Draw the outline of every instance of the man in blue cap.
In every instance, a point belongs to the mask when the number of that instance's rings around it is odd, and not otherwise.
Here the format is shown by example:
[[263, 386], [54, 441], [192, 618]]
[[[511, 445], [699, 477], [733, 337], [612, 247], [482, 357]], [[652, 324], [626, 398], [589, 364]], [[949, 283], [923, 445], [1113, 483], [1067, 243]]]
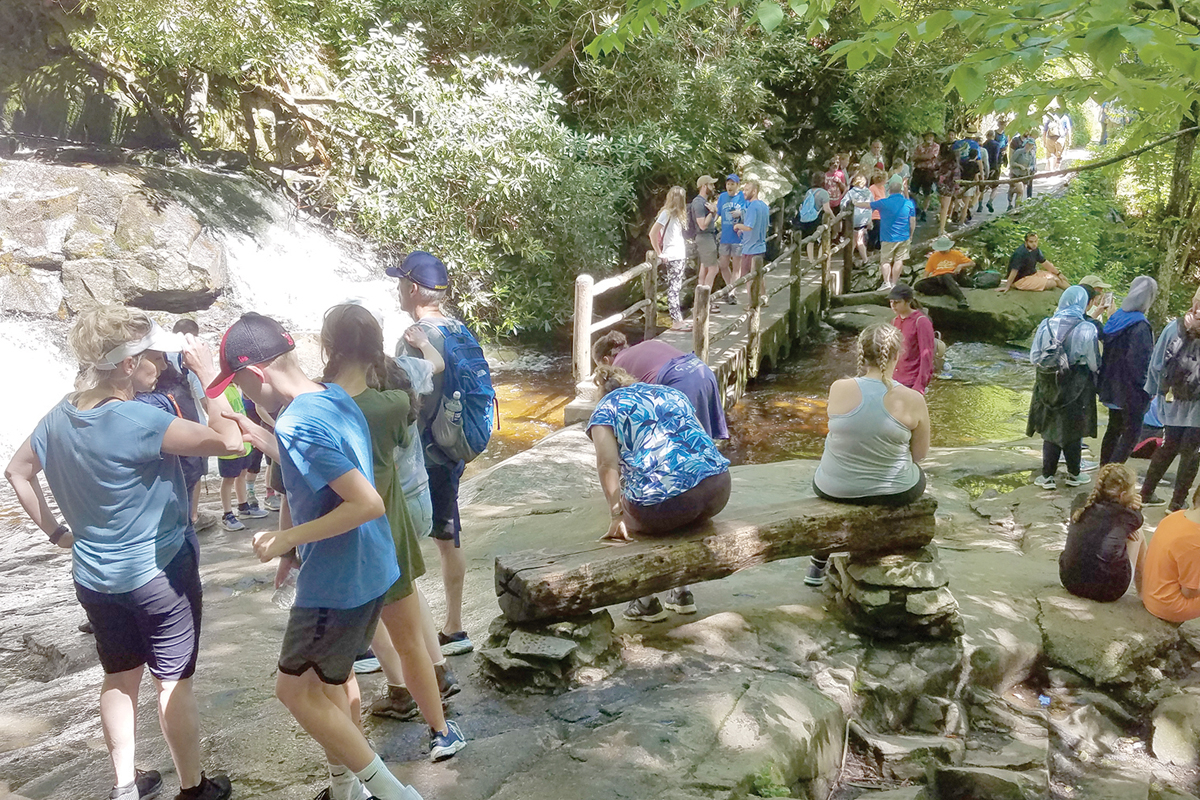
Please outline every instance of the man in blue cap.
[[[733, 226], [741, 221], [742, 213], [747, 203], [745, 197], [739, 189], [740, 181], [738, 174], [732, 173], [726, 177], [726, 191], [719, 195], [717, 201], [717, 211], [721, 221], [718, 265], [727, 286], [733, 283], [735, 276], [731, 264], [740, 264], [741, 250], [741, 235]], [[727, 302], [732, 305], [737, 303], [735, 293], [731, 289], [727, 294]]]
[[[421, 407], [418, 424], [425, 449], [425, 462], [433, 511], [432, 536], [439, 550], [446, 601], [445, 623], [438, 635], [443, 654], [449, 656], [470, 652], [474, 647], [462, 623], [462, 600], [466, 569], [466, 562], [460, 546], [461, 525], [458, 505], [459, 483], [466, 463], [448, 454], [433, 440], [431, 424], [443, 402], [444, 371], [435, 365], [432, 391]], [[398, 291], [401, 308], [417, 322], [397, 345], [397, 355], [424, 357], [417, 345], [425, 339], [417, 334], [423, 330], [445, 364], [445, 332], [465, 327], [457, 320], [445, 316], [441, 308], [450, 284], [447, 269], [441, 260], [426, 251], [414, 251], [397, 267], [388, 267], [385, 274], [399, 279]]]

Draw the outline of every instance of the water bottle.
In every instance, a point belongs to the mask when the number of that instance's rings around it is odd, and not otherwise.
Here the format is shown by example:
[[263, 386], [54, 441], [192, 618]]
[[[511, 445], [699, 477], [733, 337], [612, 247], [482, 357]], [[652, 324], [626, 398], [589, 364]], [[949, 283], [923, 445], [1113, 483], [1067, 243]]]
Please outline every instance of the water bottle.
[[294, 565], [289, 571], [283, 582], [274, 592], [272, 596], [272, 603], [279, 608], [285, 610], [289, 610], [293, 607], [296, 596], [296, 589], [297, 581], [300, 569]]
[[461, 392], [455, 391], [452, 397], [445, 399], [445, 407], [448, 417], [450, 423], [457, 426], [461, 426], [462, 412]]

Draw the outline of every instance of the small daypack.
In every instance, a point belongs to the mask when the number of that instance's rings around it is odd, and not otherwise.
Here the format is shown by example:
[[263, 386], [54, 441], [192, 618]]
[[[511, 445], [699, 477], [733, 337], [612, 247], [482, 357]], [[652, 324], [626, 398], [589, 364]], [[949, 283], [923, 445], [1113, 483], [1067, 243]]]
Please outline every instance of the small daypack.
[[1200, 400], [1200, 337], [1193, 337], [1184, 331], [1182, 318], [1178, 324], [1181, 334], [1166, 347], [1161, 384], [1164, 390], [1171, 390], [1174, 399], [1187, 401]]
[[1071, 334], [1083, 320], [1073, 320], [1060, 330], [1060, 336], [1052, 340], [1051, 344], [1043, 353], [1037, 363], [1038, 369], [1054, 372], [1060, 376], [1069, 371], [1071, 366], [1069, 357], [1066, 351], [1066, 344]]
[[811, 223], [817, 219], [819, 212], [816, 201], [817, 190], [814, 188], [808, 190], [800, 207], [797, 214], [797, 222], [802, 223]]
[[689, 203], [686, 209], [686, 223], [684, 231], [684, 237], [686, 242], [694, 242], [700, 231], [697, 221], [694, 214], [693, 205]]
[[[493, 413], [497, 411], [495, 394], [490, 375], [490, 368], [478, 342], [463, 323], [453, 320], [438, 321], [428, 320], [419, 322], [428, 332], [436, 330], [443, 340], [443, 355], [445, 363], [443, 374], [442, 397], [438, 398], [439, 407], [431, 423], [431, 430], [435, 443], [450, 457], [466, 462], [472, 461], [485, 450], [492, 432]], [[462, 410], [452, 408], [455, 392], [459, 393]]]

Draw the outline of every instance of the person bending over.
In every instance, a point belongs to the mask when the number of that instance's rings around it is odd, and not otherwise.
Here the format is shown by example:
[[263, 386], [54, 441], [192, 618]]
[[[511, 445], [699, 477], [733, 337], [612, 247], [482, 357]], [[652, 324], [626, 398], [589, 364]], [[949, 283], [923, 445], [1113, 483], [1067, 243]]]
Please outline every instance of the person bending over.
[[1069, 592], [1077, 596], [1101, 602], [1113, 602], [1124, 595], [1132, 579], [1140, 595], [1143, 583], [1143, 562], [1146, 552], [1146, 542], [1140, 531], [1143, 521], [1139, 491], [1134, 474], [1120, 464], [1110, 464], [1101, 468], [1097, 476], [1096, 485], [1084, 504], [1072, 514], [1064, 549], [1059, 560], [1060, 582]]
[[[642, 383], [618, 367], [602, 364], [595, 369], [594, 380], [602, 396], [585, 430], [594, 443], [599, 479], [609, 506], [612, 521], [602, 540], [633, 542], [631, 534], [660, 535], [710, 518], [723, 511], [730, 495], [729, 461], [718, 452], [711, 437], [702, 428], [685, 394], [673, 388]], [[667, 618], [658, 597], [650, 596], [633, 600], [624, 612], [625, 619], [655, 622]], [[680, 614], [695, 613], [694, 599], [687, 586], [670, 591], [666, 605]]]
[[[824, 499], [848, 504], [900, 506], [911, 503], [923, 494], [927, 480], [918, 465], [928, 452], [930, 439], [929, 413], [923, 395], [892, 380], [903, 343], [901, 331], [887, 323], [867, 327], [858, 337], [858, 377], [835, 380], [830, 389], [828, 405], [829, 434], [812, 484], [816, 495]], [[804, 582], [809, 586], [823, 585], [828, 555], [813, 556]]]

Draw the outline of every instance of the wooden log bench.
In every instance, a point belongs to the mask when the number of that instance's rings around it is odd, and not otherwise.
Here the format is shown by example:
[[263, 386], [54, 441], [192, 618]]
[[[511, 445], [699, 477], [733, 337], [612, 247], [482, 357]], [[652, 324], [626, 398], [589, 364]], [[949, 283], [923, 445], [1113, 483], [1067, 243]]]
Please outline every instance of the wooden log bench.
[[887, 553], [914, 550], [932, 542], [936, 501], [927, 495], [911, 505], [897, 508], [837, 504], [812, 497], [799, 497], [788, 502], [759, 507], [736, 518], [721, 517], [665, 537], [645, 537], [632, 544], [617, 546], [598, 541], [568, 547], [521, 551], [497, 556], [495, 564], [495, 587], [502, 613], [512, 622], [567, 619], [604, 607], [680, 586], [722, 578], [746, 568], [774, 561], [826, 552]]

